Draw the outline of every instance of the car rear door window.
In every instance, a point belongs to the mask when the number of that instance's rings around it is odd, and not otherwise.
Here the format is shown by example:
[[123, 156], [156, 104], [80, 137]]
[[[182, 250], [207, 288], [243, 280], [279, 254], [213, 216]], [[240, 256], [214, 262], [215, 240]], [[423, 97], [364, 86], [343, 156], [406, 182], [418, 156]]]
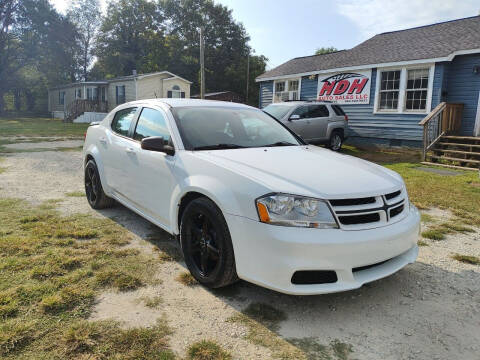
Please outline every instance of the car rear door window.
[[161, 111], [149, 108], [143, 108], [138, 120], [134, 134], [134, 139], [140, 141], [145, 138], [154, 136], [159, 137], [163, 137], [166, 142], [170, 139], [170, 134], [167, 127], [167, 123], [166, 119], [164, 115]]
[[345, 113], [341, 107], [337, 105], [331, 105], [332, 108], [336, 114], [336, 115], [340, 116], [344, 116], [345, 114]]
[[130, 108], [120, 110], [116, 113], [111, 125], [112, 130], [116, 133], [123, 136], [128, 136], [129, 130], [133, 120], [134, 120], [137, 109], [136, 107]]
[[329, 116], [329, 112], [327, 107], [324, 105], [310, 105], [309, 107], [308, 118], [312, 118], [327, 117]]
[[301, 106], [294, 110], [290, 116], [295, 115], [299, 115], [300, 117], [300, 119], [307, 118], [309, 110], [307, 106]]

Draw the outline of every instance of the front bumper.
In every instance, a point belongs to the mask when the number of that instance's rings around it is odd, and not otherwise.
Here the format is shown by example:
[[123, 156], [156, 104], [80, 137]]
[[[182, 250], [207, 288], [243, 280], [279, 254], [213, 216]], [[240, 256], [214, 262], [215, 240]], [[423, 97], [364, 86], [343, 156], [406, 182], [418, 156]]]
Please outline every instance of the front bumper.
[[[350, 231], [338, 229], [317, 229], [286, 227], [270, 225], [239, 216], [227, 215], [226, 218], [230, 231], [234, 249], [238, 276], [242, 279], [283, 293], [299, 295], [310, 295], [344, 291], [359, 288], [364, 284], [390, 275], [416, 260], [418, 253], [417, 241], [420, 230], [420, 214], [414, 207], [403, 220], [393, 224], [374, 229]], [[332, 270], [336, 272], [338, 280], [334, 283], [306, 285], [292, 284], [291, 279], [294, 273], [303, 270]], [[353, 272], [351, 269], [381, 263], [364, 270]]]

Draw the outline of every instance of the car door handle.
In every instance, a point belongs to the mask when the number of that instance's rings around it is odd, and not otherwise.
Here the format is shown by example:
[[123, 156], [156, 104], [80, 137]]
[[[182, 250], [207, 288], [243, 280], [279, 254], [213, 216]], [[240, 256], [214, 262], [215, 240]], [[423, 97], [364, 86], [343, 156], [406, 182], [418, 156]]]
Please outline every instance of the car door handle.
[[132, 148], [128, 147], [127, 149], [126, 147], [126, 152], [132, 154], [130, 153], [135, 153], [135, 150]]
[[107, 143], [107, 139], [105, 137], [101, 137], [100, 139], [99, 137], [99, 141], [103, 144], [106, 144]]

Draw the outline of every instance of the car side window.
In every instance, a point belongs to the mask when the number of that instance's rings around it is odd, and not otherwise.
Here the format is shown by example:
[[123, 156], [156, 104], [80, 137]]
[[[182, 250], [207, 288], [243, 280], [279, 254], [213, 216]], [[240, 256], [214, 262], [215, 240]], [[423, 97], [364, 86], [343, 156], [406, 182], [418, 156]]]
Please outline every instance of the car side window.
[[130, 108], [120, 110], [116, 113], [111, 125], [112, 130], [116, 133], [123, 136], [127, 136], [132, 122], [134, 120], [137, 109], [136, 107]]
[[167, 122], [165, 116], [158, 110], [153, 109], [149, 108], [143, 108], [138, 120], [134, 134], [134, 139], [140, 141], [145, 138], [154, 136], [158, 137], [162, 137], [167, 142], [170, 138], [170, 134], [167, 126]]
[[294, 110], [290, 116], [295, 115], [299, 115], [300, 117], [300, 119], [306, 118], [308, 114], [309, 111], [307, 106], [301, 106]]
[[312, 118], [327, 117], [329, 116], [329, 112], [327, 107], [324, 105], [310, 105], [309, 107], [309, 111], [308, 118]]

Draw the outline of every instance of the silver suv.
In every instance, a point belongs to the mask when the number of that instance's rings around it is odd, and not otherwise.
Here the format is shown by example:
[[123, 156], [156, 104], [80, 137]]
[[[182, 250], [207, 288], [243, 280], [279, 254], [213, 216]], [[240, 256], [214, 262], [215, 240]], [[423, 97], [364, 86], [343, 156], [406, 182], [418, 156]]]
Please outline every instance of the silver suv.
[[288, 102], [274, 103], [262, 108], [265, 112], [281, 122], [309, 143], [318, 144], [325, 144], [331, 149], [335, 151], [340, 150], [347, 133], [348, 121], [348, 117], [339, 105], [323, 102], [294, 101]]

